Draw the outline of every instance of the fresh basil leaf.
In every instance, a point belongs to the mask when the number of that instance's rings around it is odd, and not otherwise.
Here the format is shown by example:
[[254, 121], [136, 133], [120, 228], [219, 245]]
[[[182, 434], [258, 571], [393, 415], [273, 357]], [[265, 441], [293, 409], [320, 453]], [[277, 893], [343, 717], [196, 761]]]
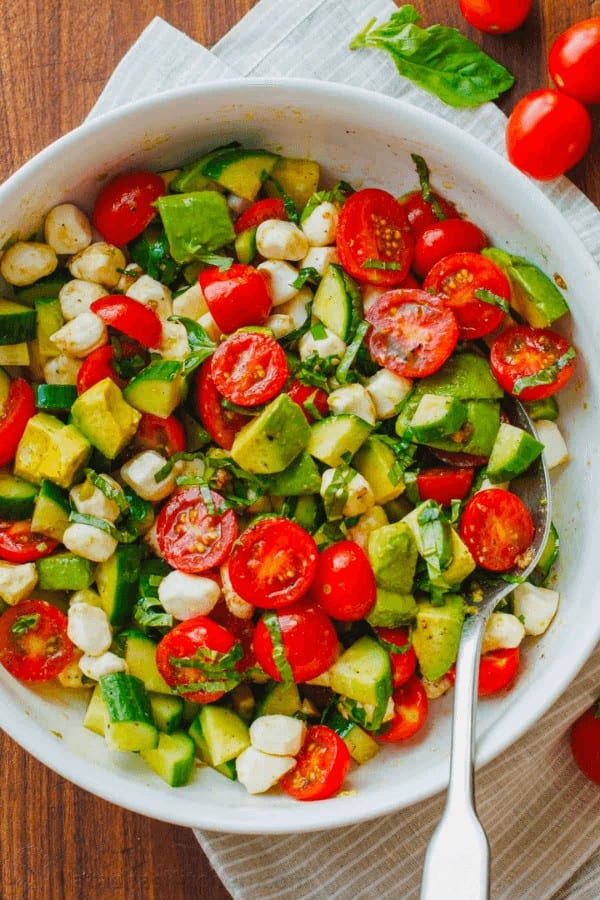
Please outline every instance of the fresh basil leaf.
[[169, 285], [175, 281], [180, 268], [170, 255], [168, 243], [164, 230], [157, 230], [153, 226], [128, 244], [131, 259], [149, 276], [165, 284]]
[[343, 509], [348, 499], [348, 489], [351, 482], [356, 474], [347, 464], [343, 464], [336, 467], [331, 481], [324, 492], [323, 496], [323, 500], [326, 517], [329, 521], [343, 519]]
[[283, 201], [284, 207], [288, 217], [289, 221], [298, 224], [300, 217], [293, 199], [287, 194], [279, 181], [272, 175], [268, 175], [266, 179], [271, 182], [277, 191], [279, 196]]
[[411, 4], [405, 4], [392, 14], [387, 22], [375, 28], [377, 19], [370, 20], [365, 27], [350, 43], [350, 49], [371, 48], [383, 50], [391, 57], [400, 75], [408, 79], [452, 107], [475, 107], [496, 98], [514, 84], [514, 78], [508, 70], [494, 60], [456, 29], [440, 25], [433, 25], [428, 28], [419, 27], [420, 16]]
[[14, 635], [23, 635], [37, 627], [41, 617], [39, 613], [35, 613], [31, 614], [25, 614], [17, 617], [10, 629], [10, 633]]
[[263, 614], [262, 619], [271, 639], [273, 661], [281, 678], [282, 684], [291, 684], [294, 680], [292, 668], [287, 658], [283, 641], [278, 617], [276, 612], [270, 611]]
[[358, 324], [351, 341], [346, 348], [338, 366], [337, 366], [335, 375], [338, 381], [343, 384], [347, 380], [352, 366], [367, 333], [370, 324], [363, 320]]
[[69, 518], [70, 522], [89, 525], [108, 534], [119, 543], [132, 543], [138, 539], [139, 535], [137, 532], [130, 531], [118, 528], [110, 522], [104, 519], [90, 515], [71, 511]]
[[196, 260], [212, 267], [216, 267], [221, 272], [228, 271], [234, 263], [234, 259], [232, 258], [208, 252], [200, 252], [195, 255]]
[[330, 190], [324, 190], [318, 191], [312, 194], [302, 212], [299, 223], [303, 223], [314, 211], [322, 202], [329, 202], [337, 204], [341, 206], [349, 196], [355, 192], [354, 188], [346, 181], [341, 180], [334, 185]]
[[298, 290], [302, 288], [307, 281], [317, 284], [321, 281], [321, 276], [315, 267], [304, 267], [299, 270], [298, 276], [291, 282], [291, 286]]
[[129, 503], [122, 489], [109, 483], [103, 475], [96, 473], [92, 468], [85, 468], [84, 473], [91, 483], [109, 499], [115, 502], [122, 513], [129, 509]]
[[317, 321], [312, 325], [310, 330], [312, 336], [316, 341], [325, 340], [327, 337], [327, 332], [326, 328], [322, 322]]
[[568, 365], [576, 356], [574, 347], [570, 347], [556, 362], [532, 375], [517, 378], [513, 386], [512, 393], [517, 396], [523, 392], [526, 388], [550, 384], [554, 382], [560, 371]]
[[218, 345], [209, 336], [205, 329], [199, 323], [192, 319], [186, 317], [173, 315], [169, 317], [168, 321], [179, 322], [185, 327], [188, 339], [189, 346], [192, 351], [210, 350], [214, 351]]

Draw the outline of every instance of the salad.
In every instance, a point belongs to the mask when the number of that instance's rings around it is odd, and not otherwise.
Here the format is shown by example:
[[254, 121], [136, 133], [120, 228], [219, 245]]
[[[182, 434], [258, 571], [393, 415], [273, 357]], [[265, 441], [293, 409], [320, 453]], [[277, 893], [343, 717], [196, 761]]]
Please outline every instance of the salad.
[[[575, 350], [551, 325], [569, 311], [556, 284], [528, 260], [491, 246], [485, 232], [431, 187], [426, 162], [414, 155], [419, 185], [403, 195], [342, 182], [323, 188], [319, 163], [231, 144], [171, 172], [123, 172], [100, 189], [91, 217], [71, 202], [50, 209], [35, 237], [5, 247], [0, 262], [6, 297], [0, 303], [0, 660], [11, 676], [28, 683], [56, 680], [66, 689], [91, 694], [83, 723], [117, 753], [134, 751], [170, 786], [186, 785], [201, 762], [258, 794], [277, 786], [298, 800], [324, 799], [341, 790], [351, 764], [365, 764], [386, 744], [400, 744], [421, 731], [433, 700], [450, 690], [462, 627], [488, 583], [509, 578], [516, 588], [491, 616], [484, 637], [479, 677], [479, 695], [496, 694], [517, 678], [523, 638], [544, 633], [558, 608], [559, 594], [547, 584], [560, 547], [555, 528], [529, 582], [519, 575], [529, 561], [535, 530], [530, 512], [510, 486], [544, 452], [550, 469], [568, 459], [555, 397], [575, 370]], [[539, 440], [509, 422], [506, 397], [520, 398], [536, 423]]]

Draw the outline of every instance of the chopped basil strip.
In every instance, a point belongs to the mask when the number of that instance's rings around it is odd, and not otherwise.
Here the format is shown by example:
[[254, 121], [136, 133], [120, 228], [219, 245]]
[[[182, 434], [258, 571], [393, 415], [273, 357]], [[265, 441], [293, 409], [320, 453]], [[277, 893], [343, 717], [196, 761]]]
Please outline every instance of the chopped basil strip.
[[208, 252], [195, 254], [195, 259], [206, 264], [217, 268], [221, 272], [229, 270], [234, 263], [234, 259], [230, 257], [226, 257], [221, 255]]
[[202, 451], [180, 451], [171, 455], [170, 459], [166, 462], [164, 466], [155, 473], [154, 480], [158, 483], [168, 477], [175, 465], [179, 461], [190, 461], [196, 459], [202, 459], [203, 455]]
[[299, 270], [298, 276], [291, 282], [291, 286], [298, 290], [300, 290], [308, 280], [318, 285], [321, 279], [321, 276], [315, 267], [304, 267]]
[[270, 181], [274, 186], [283, 202], [289, 221], [298, 224], [300, 217], [293, 199], [286, 193], [281, 184], [273, 175], [268, 175], [266, 180]]
[[556, 362], [534, 374], [517, 378], [513, 386], [512, 393], [517, 396], [523, 392], [526, 388], [539, 386], [553, 383], [561, 370], [567, 366], [576, 356], [574, 348], [570, 347]]
[[122, 513], [129, 509], [129, 503], [122, 489], [109, 483], [103, 475], [96, 473], [92, 468], [85, 468], [84, 473], [91, 483], [109, 499], [115, 502]]
[[263, 614], [262, 620], [271, 638], [273, 661], [281, 678], [282, 683], [287, 684], [293, 683], [294, 679], [292, 669], [287, 659], [278, 618], [277, 613], [270, 611]]
[[302, 404], [305, 411], [311, 416], [313, 420], [317, 421], [322, 419], [323, 417], [319, 411], [316, 404], [316, 389]]
[[390, 261], [381, 260], [373, 258], [369, 258], [362, 263], [361, 268], [383, 270], [388, 271], [399, 271], [404, 267], [401, 263]]
[[360, 321], [356, 328], [353, 338], [346, 348], [339, 364], [336, 370], [336, 378], [340, 383], [344, 383], [347, 379], [352, 365], [364, 340], [364, 338], [369, 328], [369, 323], [365, 321]]
[[412, 645], [411, 640], [408, 640], [404, 645], [400, 646], [392, 642], [385, 640], [380, 634], [376, 633], [377, 640], [390, 654], [397, 655], [402, 655], [407, 653], [411, 649]]
[[311, 334], [316, 341], [325, 340], [327, 337], [327, 330], [322, 322], [315, 322], [311, 327]]
[[507, 314], [510, 308], [508, 303], [504, 298], [485, 288], [480, 288], [475, 290], [473, 296], [485, 303], [496, 306], [503, 310]]
[[104, 519], [90, 515], [71, 511], [69, 517], [69, 521], [75, 523], [88, 525], [96, 528], [108, 534], [119, 543], [132, 543], [140, 537], [138, 533], [119, 529], [110, 522]]
[[448, 567], [452, 559], [451, 527], [439, 505], [433, 501], [428, 501], [424, 506], [418, 517], [418, 524], [420, 532], [422, 547], [421, 554], [425, 559], [430, 577], [442, 574]]
[[341, 180], [330, 190], [324, 190], [315, 192], [309, 199], [301, 215], [300, 220], [301, 223], [305, 221], [321, 203], [326, 202], [335, 203], [342, 206], [348, 196], [354, 193], [354, 188], [346, 182]]
[[423, 157], [412, 152], [411, 157], [415, 165], [420, 184], [422, 197], [424, 201], [430, 205], [437, 220], [441, 221], [447, 218], [437, 197], [431, 190], [429, 177], [430, 171]]
[[23, 635], [37, 627], [41, 618], [39, 613], [35, 613], [33, 614], [26, 614], [18, 617], [11, 626], [10, 630], [11, 634], [18, 635]]
[[342, 519], [343, 515], [343, 509], [348, 499], [348, 487], [357, 473], [347, 465], [343, 464], [336, 467], [331, 481], [324, 493], [323, 498], [326, 516], [328, 520]]

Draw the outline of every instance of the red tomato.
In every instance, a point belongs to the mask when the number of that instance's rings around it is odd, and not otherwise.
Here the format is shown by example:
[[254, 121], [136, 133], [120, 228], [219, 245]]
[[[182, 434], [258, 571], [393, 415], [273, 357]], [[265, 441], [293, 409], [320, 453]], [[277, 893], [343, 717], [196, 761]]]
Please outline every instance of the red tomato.
[[282, 681], [281, 664], [274, 652], [272, 637], [264, 620], [270, 616], [276, 619], [285, 658], [291, 670], [294, 682], [299, 683], [309, 681], [326, 671], [336, 661], [338, 642], [337, 633], [327, 614], [316, 604], [306, 598], [271, 613], [265, 613], [256, 625], [253, 641], [253, 646], [258, 664], [273, 680]]
[[407, 377], [424, 377], [438, 370], [452, 353], [458, 340], [459, 328], [453, 312], [441, 304], [439, 300], [423, 290], [411, 290], [388, 291], [376, 299], [366, 312], [364, 316], [373, 327], [367, 337], [368, 347], [372, 357], [379, 365], [387, 368], [396, 374]]
[[224, 399], [215, 386], [211, 371], [211, 359], [207, 359], [203, 364], [196, 382], [196, 406], [203, 424], [213, 441], [221, 447], [228, 450], [232, 447], [237, 432], [248, 423], [248, 418], [240, 413], [224, 408], [222, 403]]
[[320, 604], [331, 617], [340, 621], [357, 621], [366, 617], [374, 606], [376, 598], [376, 584], [374, 574], [367, 556], [360, 546], [351, 540], [339, 542], [328, 547], [319, 554], [316, 572], [310, 591], [311, 598]]
[[441, 298], [445, 304], [453, 310], [459, 325], [459, 339], [464, 340], [479, 338], [490, 333], [501, 324], [504, 318], [504, 312], [502, 308], [478, 297], [477, 292], [488, 291], [508, 303], [512, 291], [507, 277], [494, 263], [479, 254], [470, 252], [460, 252], [446, 256], [438, 262], [429, 270], [423, 285], [424, 290], [430, 290]]
[[279, 394], [289, 376], [289, 371], [284, 351], [275, 339], [267, 334], [256, 332], [239, 332], [232, 335], [221, 344], [212, 356], [211, 373], [213, 381], [218, 391], [229, 401], [241, 406], [248, 407], [268, 402]]
[[[515, 326], [505, 330], [493, 341], [490, 353], [490, 366], [495, 378], [504, 390], [522, 400], [538, 400], [554, 394], [563, 388], [572, 375], [575, 367], [575, 359], [565, 359], [565, 355], [571, 350], [570, 344], [560, 335], [549, 329], [537, 329], [527, 326]], [[519, 384], [519, 379], [535, 377], [539, 384], [524, 387]]]
[[288, 216], [284, 202], [281, 198], [265, 198], [255, 202], [239, 216], [234, 225], [235, 231], [238, 234], [250, 228], [254, 228], [266, 221], [271, 219], [288, 220]]
[[122, 295], [115, 295], [100, 298], [92, 303], [90, 309], [108, 325], [148, 348], [155, 348], [160, 345], [162, 334], [162, 324], [157, 314], [151, 309], [135, 299]]
[[479, 669], [478, 692], [480, 696], [486, 696], [497, 692], [505, 688], [513, 681], [517, 674], [520, 662], [520, 654], [519, 647], [505, 648], [488, 652], [481, 657]]
[[[205, 616], [198, 616], [179, 623], [161, 639], [156, 650], [156, 662], [159, 672], [167, 683], [187, 699], [196, 703], [211, 703], [221, 698], [230, 688], [219, 689], [215, 685], [229, 683], [233, 688], [241, 680], [239, 674], [239, 660], [235, 658], [236, 654], [229, 655], [232, 650], [239, 645], [230, 631]], [[202, 690], [190, 690], [194, 687], [198, 688], [205, 683], [208, 689]], [[201, 668], [191, 665], [197, 660]]]
[[412, 268], [419, 277], [424, 278], [436, 263], [451, 254], [471, 252], [477, 253], [489, 245], [489, 241], [483, 231], [471, 221], [460, 218], [452, 218], [437, 223], [425, 229], [416, 241], [412, 264]]
[[460, 520], [459, 529], [460, 535], [479, 566], [487, 570], [500, 572], [507, 571], [517, 564], [531, 545], [535, 534], [535, 529], [530, 513], [519, 497], [509, 491], [497, 487], [478, 492], [468, 500]]
[[[404, 211], [407, 217], [415, 238], [418, 238], [425, 229], [442, 221], [436, 216], [432, 202], [425, 201], [420, 190], [410, 192], [399, 198], [398, 202]], [[431, 196], [437, 201], [443, 213], [445, 218], [458, 218], [459, 214], [455, 206], [450, 202], [435, 192], [431, 192]]]
[[29, 420], [36, 412], [33, 390], [26, 380], [17, 377], [11, 381], [6, 401], [0, 415], [0, 466], [4, 466], [13, 461], [16, 454], [17, 448]]
[[303, 746], [298, 755], [296, 767], [286, 774], [281, 782], [282, 789], [294, 799], [302, 801], [326, 800], [340, 790], [350, 767], [350, 753], [343, 739], [326, 725], [314, 725], [308, 729]]
[[459, 451], [449, 451], [441, 450], [437, 448], [429, 447], [429, 451], [437, 458], [448, 466], [459, 469], [464, 468], [471, 468], [484, 465], [488, 462], [488, 457], [471, 454], [463, 453]]
[[560, 90], [587, 105], [600, 103], [600, 17], [597, 16], [580, 21], [569, 28], [558, 37], [551, 46], [548, 59], [549, 72], [556, 85]]
[[424, 726], [428, 712], [428, 699], [421, 681], [416, 675], [412, 675], [405, 684], [395, 689], [392, 696], [394, 705], [394, 717], [392, 721], [384, 726], [387, 730], [383, 733], [375, 735], [378, 740], [391, 743], [406, 740], [412, 737]]
[[570, 743], [573, 756], [578, 767], [588, 778], [600, 785], [600, 702], [586, 711], [572, 726], [570, 737]]
[[147, 413], [143, 413], [134, 439], [135, 449], [140, 450], [155, 450], [167, 457], [171, 457], [175, 453], [185, 451], [186, 447], [185, 431], [180, 421], [173, 415], [163, 418]]
[[[255, 627], [253, 619], [241, 619], [230, 612], [224, 600], [220, 600], [210, 614], [210, 618], [228, 630], [242, 647], [243, 655], [236, 666], [237, 670], [242, 673], [257, 665], [255, 654], [252, 645]], [[205, 573], [207, 577], [211, 573]]]
[[[368, 188], [356, 192], [347, 199], [339, 214], [337, 229], [337, 249], [340, 262], [350, 275], [359, 281], [385, 286], [399, 285], [407, 275], [413, 254], [414, 237], [404, 211], [401, 206], [392, 195], [380, 189]], [[392, 269], [370, 267], [371, 260], [392, 265]]]
[[[80, 395], [97, 383], [108, 377], [112, 379], [121, 389], [125, 386], [126, 381], [118, 375], [113, 365], [115, 354], [112, 344], [107, 344], [91, 352], [83, 361], [77, 376], [77, 390]], [[121, 340], [121, 353], [127, 360], [143, 354], [145, 359], [145, 350], [137, 344]]]
[[329, 413], [327, 398], [327, 393], [321, 389], [311, 385], [305, 385], [294, 379], [287, 391], [288, 395], [300, 406], [308, 422], [312, 423], [314, 419], [310, 412], [306, 409], [305, 404], [308, 402], [314, 406], [321, 417], [325, 417]]
[[317, 567], [318, 549], [312, 536], [296, 523], [284, 518], [271, 517], [260, 520], [244, 531], [233, 550], [229, 563], [229, 575], [233, 589], [245, 600], [258, 608], [273, 609], [287, 606], [304, 595], [312, 583]]
[[149, 172], [132, 172], [119, 175], [107, 184], [100, 192], [96, 200], [93, 213], [93, 224], [107, 242], [117, 245], [123, 245], [139, 235], [156, 215], [156, 210], [153, 204], [158, 198], [166, 193], [165, 183], [160, 176]]
[[382, 627], [374, 629], [378, 639], [389, 652], [392, 671], [392, 683], [394, 689], [403, 686], [409, 680], [416, 670], [417, 660], [415, 652], [409, 637], [408, 629], [400, 627], [396, 628], [387, 628]]
[[589, 112], [579, 101], [561, 92], [550, 89], [539, 89], [528, 94], [517, 103], [508, 120], [506, 130], [506, 144], [509, 160], [525, 174], [542, 181], [554, 179], [573, 167], [582, 159], [590, 144], [592, 132], [592, 125]]
[[67, 617], [53, 605], [45, 601], [32, 599], [23, 601], [7, 609], [0, 617], [0, 662], [12, 676], [23, 681], [39, 682], [48, 681], [56, 677], [70, 663], [75, 649], [67, 634]]
[[528, 16], [532, 5], [532, 0], [459, 0], [460, 11], [467, 22], [478, 30], [489, 33], [508, 33], [520, 27]]
[[193, 486], [176, 491], [163, 506], [157, 518], [157, 538], [162, 555], [169, 564], [180, 571], [190, 574], [203, 573], [221, 564], [228, 557], [238, 532], [237, 521], [234, 511], [230, 509], [219, 511], [224, 499], [214, 491], [210, 492], [213, 508], [209, 509], [203, 493], [199, 487]]
[[437, 467], [421, 470], [416, 479], [420, 501], [433, 500], [443, 506], [450, 505], [453, 500], [461, 500], [465, 498], [471, 488], [474, 476], [474, 467], [448, 468]]
[[41, 534], [31, 531], [31, 523], [28, 519], [24, 521], [0, 522], [0, 559], [10, 562], [19, 563], [33, 562], [51, 554], [57, 546], [57, 542]]
[[253, 325], [262, 326], [268, 317], [272, 306], [272, 301], [268, 279], [264, 273], [249, 265], [234, 263], [229, 269], [222, 271], [215, 267], [207, 268], [199, 274], [199, 283], [211, 315], [222, 332], [231, 333], [240, 328]]

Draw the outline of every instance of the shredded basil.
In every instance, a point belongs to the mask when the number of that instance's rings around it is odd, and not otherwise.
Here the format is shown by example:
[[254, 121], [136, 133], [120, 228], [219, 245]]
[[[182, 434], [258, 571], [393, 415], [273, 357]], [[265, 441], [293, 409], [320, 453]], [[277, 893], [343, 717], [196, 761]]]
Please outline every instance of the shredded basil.
[[327, 332], [326, 328], [322, 322], [315, 322], [311, 327], [310, 331], [313, 338], [317, 341], [325, 340], [327, 337]]
[[128, 356], [123, 351], [122, 339], [117, 335], [111, 335], [111, 346], [113, 350], [113, 357], [111, 364], [117, 375], [121, 378], [127, 380], [137, 375], [147, 364], [147, 353], [144, 348], [140, 347], [139, 351], [132, 355]]
[[189, 375], [209, 357], [213, 354], [216, 349], [218, 344], [211, 339], [204, 328], [197, 322], [189, 318], [180, 316], [170, 316], [168, 320], [181, 323], [185, 327], [191, 352], [187, 354], [182, 366], [182, 375], [185, 376]]
[[342, 206], [347, 197], [355, 192], [353, 187], [347, 182], [341, 180], [334, 185], [332, 189], [318, 191], [312, 194], [301, 214], [300, 221], [302, 224], [322, 202], [330, 202]]
[[11, 634], [18, 635], [23, 635], [30, 631], [34, 630], [38, 625], [41, 617], [39, 613], [35, 613], [31, 614], [27, 614], [17, 617], [10, 629]]
[[330, 520], [342, 519], [343, 515], [343, 509], [348, 499], [348, 487], [357, 473], [346, 464], [336, 466], [331, 482], [327, 487], [323, 495], [324, 506], [327, 519]]
[[352, 365], [360, 349], [369, 328], [369, 323], [363, 320], [359, 322], [357, 326], [351, 341], [346, 348], [335, 373], [338, 382], [343, 383], [347, 380]]
[[122, 513], [129, 509], [129, 503], [123, 491], [120, 487], [116, 487], [108, 482], [102, 474], [96, 473], [92, 468], [85, 468], [84, 473], [91, 483], [109, 499], [115, 502]]
[[289, 221], [298, 224], [300, 217], [293, 199], [287, 194], [279, 181], [271, 174], [268, 175], [266, 180], [270, 181], [274, 186], [283, 202]]
[[229, 270], [234, 262], [233, 258], [220, 255], [208, 252], [194, 253], [196, 261], [203, 262], [209, 266], [216, 267], [221, 272]]
[[556, 362], [532, 375], [517, 378], [513, 386], [512, 393], [517, 396], [523, 392], [526, 388], [549, 384], [553, 383], [561, 370], [567, 366], [574, 359], [576, 355], [574, 347], [570, 347]]
[[474, 291], [473, 296], [481, 301], [491, 305], [496, 306], [503, 310], [507, 314], [510, 308], [508, 303], [504, 298], [485, 288], [480, 288]]
[[398, 271], [403, 268], [403, 264], [393, 261], [387, 261], [374, 258], [369, 258], [363, 262], [361, 266], [362, 268], [389, 271]]
[[119, 543], [134, 543], [140, 535], [136, 532], [132, 532], [127, 530], [121, 530], [107, 520], [94, 516], [76, 512], [72, 510], [69, 516], [69, 521], [75, 523], [88, 525], [96, 528], [108, 534]]
[[263, 614], [262, 619], [271, 639], [273, 661], [278, 672], [281, 678], [282, 683], [287, 684], [293, 683], [294, 680], [292, 668], [287, 658], [280, 628], [278, 616], [274, 611], [270, 611]]
[[316, 390], [302, 403], [304, 409], [311, 417], [314, 421], [318, 421], [323, 418], [316, 404], [316, 395], [317, 397]]
[[452, 559], [451, 527], [440, 506], [432, 500], [426, 502], [419, 514], [417, 522], [419, 527], [422, 547], [421, 554], [426, 562], [430, 578], [441, 575], [448, 567]]
[[196, 451], [180, 451], [172, 454], [169, 460], [154, 474], [154, 480], [158, 483], [168, 477], [175, 465], [179, 461], [189, 461], [197, 459], [203, 459], [204, 455], [202, 451], [198, 450]]
[[425, 202], [429, 204], [437, 220], [441, 221], [447, 218], [436, 195], [431, 191], [430, 182], [430, 170], [424, 158], [412, 152], [411, 157], [415, 165], [420, 184], [422, 197]]
[[310, 267], [304, 267], [300, 269], [297, 277], [291, 282], [291, 286], [298, 290], [302, 288], [307, 281], [317, 284], [321, 281], [321, 276], [317, 269], [309, 266]]
[[388, 641], [377, 632], [376, 633], [377, 640], [391, 655], [402, 655], [407, 653], [412, 648], [412, 642], [409, 638], [406, 643], [400, 646], [390, 641]]

